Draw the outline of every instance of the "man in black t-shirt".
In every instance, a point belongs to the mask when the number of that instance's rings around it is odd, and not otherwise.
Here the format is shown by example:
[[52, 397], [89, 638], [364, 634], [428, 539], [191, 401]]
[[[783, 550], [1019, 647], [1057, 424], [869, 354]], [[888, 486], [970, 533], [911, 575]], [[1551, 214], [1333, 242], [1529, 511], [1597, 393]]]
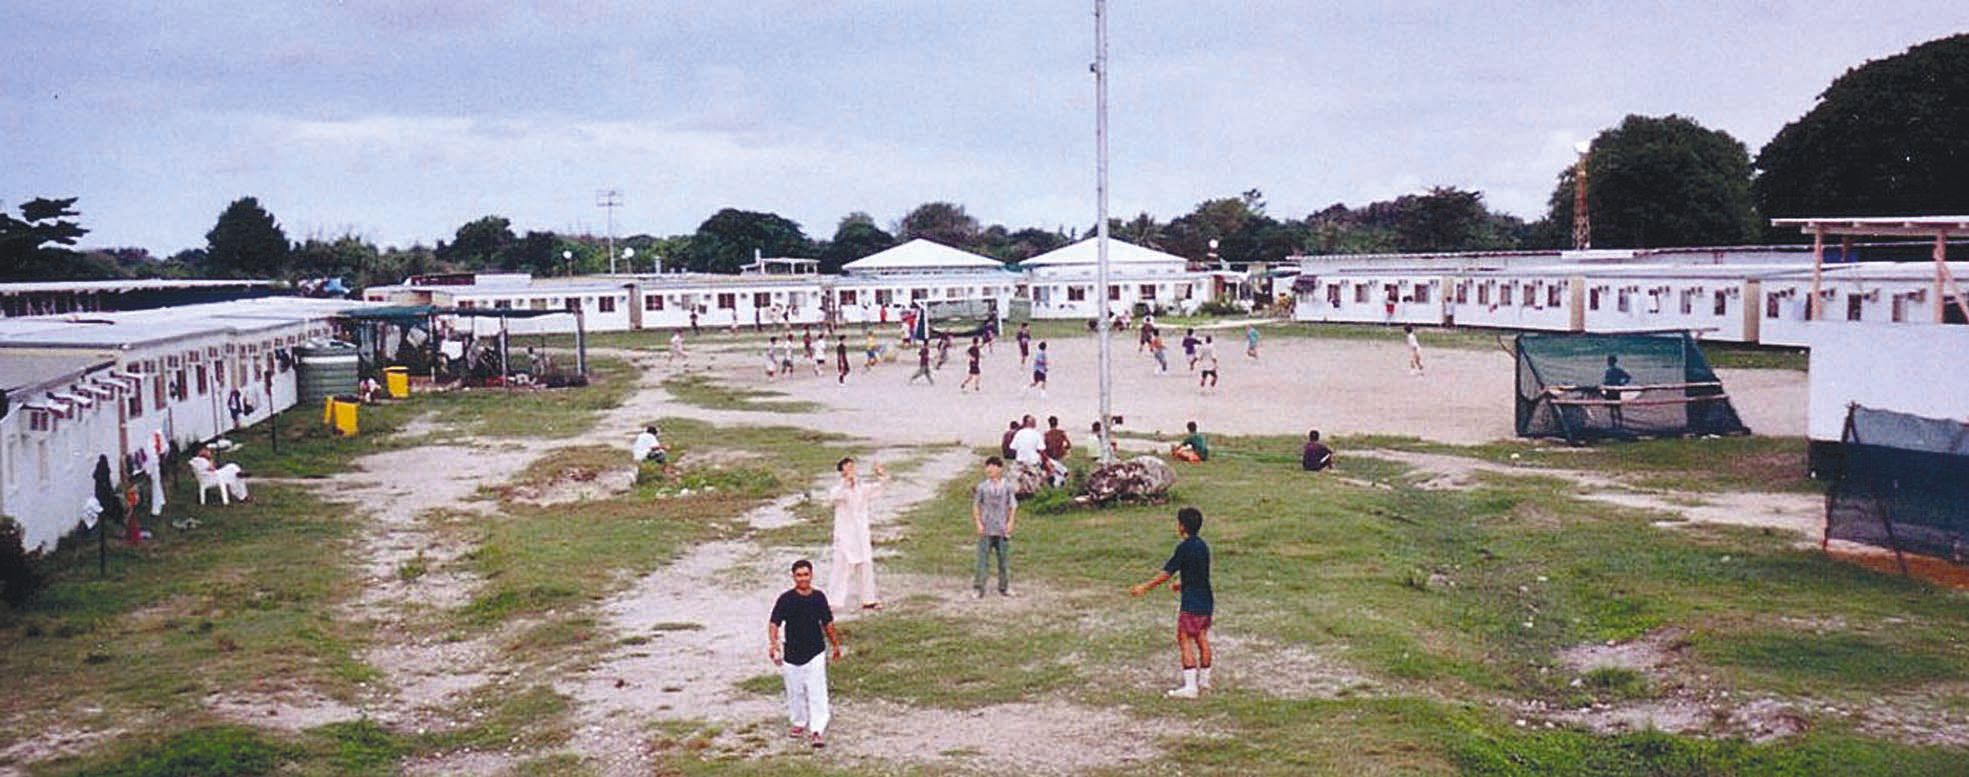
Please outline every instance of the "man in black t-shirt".
[[[795, 738], [807, 737], [814, 748], [824, 748], [823, 733], [830, 719], [826, 673], [829, 657], [825, 649], [831, 645], [831, 658], [838, 661], [842, 656], [841, 642], [832, 624], [833, 616], [825, 593], [812, 587], [813, 569], [810, 561], [802, 559], [792, 565], [793, 588], [781, 594], [774, 606], [769, 620], [769, 657], [782, 671], [791, 726], [790, 735]], [[786, 629], [782, 644], [782, 625]]]
[[1199, 535], [1203, 515], [1196, 507], [1184, 507], [1177, 514], [1177, 529], [1181, 540], [1157, 577], [1131, 588], [1131, 594], [1138, 597], [1175, 577], [1179, 581], [1171, 587], [1180, 594], [1180, 607], [1177, 622], [1177, 638], [1182, 669], [1183, 685], [1167, 693], [1174, 698], [1197, 698], [1200, 692], [1210, 689], [1210, 671], [1213, 656], [1208, 637], [1214, 611], [1214, 596], [1210, 580], [1211, 557], [1209, 548]]

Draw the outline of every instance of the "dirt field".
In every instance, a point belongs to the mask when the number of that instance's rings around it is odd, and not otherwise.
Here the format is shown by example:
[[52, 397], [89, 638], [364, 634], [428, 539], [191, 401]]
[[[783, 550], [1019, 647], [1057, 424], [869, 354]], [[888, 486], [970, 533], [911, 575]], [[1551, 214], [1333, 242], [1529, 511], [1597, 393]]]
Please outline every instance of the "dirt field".
[[[1262, 342], [1259, 360], [1244, 357], [1242, 336], [1230, 332], [1219, 344], [1221, 381], [1215, 392], [1203, 393], [1172, 342], [1169, 374], [1157, 374], [1152, 357], [1138, 351], [1130, 333], [1117, 333], [1113, 357], [1114, 413], [1123, 417], [1122, 431], [1177, 434], [1193, 419], [1207, 432], [1234, 434], [1297, 434], [1314, 427], [1328, 435], [1369, 434], [1409, 435], [1445, 443], [1471, 444], [1513, 436], [1513, 360], [1505, 352], [1425, 348], [1425, 374], [1408, 374], [1405, 351], [1372, 342], [1279, 337]], [[976, 446], [996, 442], [1007, 420], [1023, 414], [1058, 415], [1071, 433], [1081, 436], [1098, 416], [1098, 342], [1090, 336], [1048, 344], [1053, 364], [1046, 398], [1022, 390], [1032, 378], [1019, 364], [1016, 344], [1002, 341], [983, 360], [983, 392], [960, 394], [957, 387], [965, 372], [961, 345], [955, 345], [934, 386], [905, 384], [914, 367], [913, 355], [863, 373], [860, 354], [849, 352], [854, 371], [841, 385], [831, 370], [816, 378], [808, 365], [797, 365], [792, 378], [774, 381], [769, 388], [828, 406], [829, 412], [786, 417], [789, 423], [870, 437], [883, 444], [960, 443]], [[1776, 370], [1721, 371], [1721, 375], [1745, 423], [1758, 435], [1803, 436], [1806, 424], [1807, 381], [1803, 372]], [[758, 385], [764, 378], [759, 352], [694, 351], [690, 365]]]

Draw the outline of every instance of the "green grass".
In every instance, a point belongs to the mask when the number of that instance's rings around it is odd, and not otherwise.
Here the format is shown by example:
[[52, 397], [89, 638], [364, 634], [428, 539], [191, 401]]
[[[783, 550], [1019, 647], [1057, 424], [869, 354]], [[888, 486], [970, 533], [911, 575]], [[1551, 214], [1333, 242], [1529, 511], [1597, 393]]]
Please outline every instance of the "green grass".
[[[1654, 529], [1651, 515], [1575, 501], [1543, 480], [1488, 479], [1469, 491], [1420, 491], [1393, 466], [1374, 474], [1391, 488], [1363, 487], [1297, 472], [1294, 438], [1215, 439], [1213, 462], [1183, 469], [1170, 505], [1026, 514], [1014, 544], [1014, 586], [1065, 593], [1066, 603], [1012, 622], [896, 612], [853, 624], [849, 640], [861, 650], [834, 673], [842, 693], [955, 709], [1056, 695], [1100, 706], [1125, 704], [1155, 716], [1230, 718], [1229, 737], [1198, 742], [1201, 773], [1333, 773], [1476, 773], [1787, 774], [1826, 751], [1932, 767], [1948, 752], [1828, 734], [1755, 747], [1682, 738], [1617, 738], [1518, 730], [1498, 711], [1424, 699], [1522, 698], [1558, 703], [1644, 699], [1665, 691], [1632, 669], [1591, 672], [1577, 690], [1556, 656], [1569, 645], [1633, 638], [1672, 624], [1693, 632], [1692, 671], [1742, 693], [1808, 693], [1854, 698], [1960, 680], [1969, 652], [1953, 637], [1969, 626], [1963, 595], [1868, 571], [1794, 548], [1792, 538], [1726, 527]], [[1393, 699], [1290, 702], [1247, 692], [1227, 693], [1197, 708], [1171, 707], [1114, 666], [1163, 667], [1174, 658], [1163, 634], [1173, 606], [1167, 594], [1129, 601], [1124, 588], [1153, 574], [1174, 544], [1173, 513], [1183, 503], [1204, 507], [1222, 632], [1307, 647], [1393, 689]], [[903, 518], [908, 524], [890, 566], [968, 587], [973, 553], [966, 511], [967, 483], [961, 479]], [[1710, 442], [1691, 439], [1616, 460], [1633, 473], [1718, 487], [1757, 469], [1711, 475]], [[1850, 643], [1785, 629], [1797, 617], [1875, 625]], [[1749, 441], [1736, 457], [1771, 443]], [[1441, 585], [1415, 584], [1433, 573]]]
[[[1361, 459], [1345, 457], [1348, 451], [1374, 448], [1458, 456], [1518, 467], [1580, 470], [1622, 478], [1637, 487], [1698, 492], [1764, 491], [1821, 493], [1825, 485], [1808, 477], [1806, 440], [1802, 438], [1753, 436], [1612, 441], [1576, 448], [1551, 440], [1504, 440], [1476, 445], [1459, 445], [1386, 435], [1354, 435], [1331, 440], [1345, 468], [1351, 470]], [[1298, 448], [1281, 446], [1260, 455], [1281, 457]]]
[[688, 404], [709, 409], [783, 413], [807, 413], [819, 411], [821, 405], [808, 401], [784, 401], [771, 399], [785, 396], [782, 392], [733, 386], [701, 374], [687, 374], [666, 379], [662, 385], [677, 400]]

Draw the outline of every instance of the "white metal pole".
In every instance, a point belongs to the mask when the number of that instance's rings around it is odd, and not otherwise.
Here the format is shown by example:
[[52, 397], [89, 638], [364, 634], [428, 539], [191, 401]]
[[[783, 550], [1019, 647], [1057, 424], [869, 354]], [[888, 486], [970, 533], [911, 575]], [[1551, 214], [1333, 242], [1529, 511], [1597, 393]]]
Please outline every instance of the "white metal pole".
[[1107, 48], [1105, 0], [1095, 0], [1096, 58], [1093, 68], [1096, 82], [1097, 102], [1096, 122], [1097, 146], [1097, 295], [1099, 350], [1099, 414], [1101, 425], [1099, 444], [1099, 460], [1111, 464], [1112, 426], [1111, 325], [1109, 263], [1107, 107]]

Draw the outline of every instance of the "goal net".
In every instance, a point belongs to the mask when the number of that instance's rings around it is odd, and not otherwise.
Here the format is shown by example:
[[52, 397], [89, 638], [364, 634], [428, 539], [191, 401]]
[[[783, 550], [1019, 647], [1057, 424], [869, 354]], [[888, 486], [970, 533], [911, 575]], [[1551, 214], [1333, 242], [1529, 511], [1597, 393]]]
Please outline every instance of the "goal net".
[[994, 298], [973, 298], [967, 299], [923, 300], [918, 302], [925, 314], [924, 319], [928, 337], [947, 334], [955, 338], [981, 336], [988, 326], [996, 325], [1001, 335], [1007, 323], [1015, 324], [1029, 319], [1031, 306], [1028, 300], [1012, 300], [1010, 304], [1001, 308], [1000, 301]]
[[1851, 405], [1842, 434], [1844, 463], [1828, 495], [1825, 537], [1964, 562], [1965, 538], [1969, 531], [1969, 471], [1969, 423]]
[[1659, 334], [1520, 334], [1514, 339], [1517, 368], [1516, 426], [1519, 437], [1561, 437], [1574, 444], [1597, 439], [1748, 433], [1722, 384], [1693, 340], [1685, 331]]

